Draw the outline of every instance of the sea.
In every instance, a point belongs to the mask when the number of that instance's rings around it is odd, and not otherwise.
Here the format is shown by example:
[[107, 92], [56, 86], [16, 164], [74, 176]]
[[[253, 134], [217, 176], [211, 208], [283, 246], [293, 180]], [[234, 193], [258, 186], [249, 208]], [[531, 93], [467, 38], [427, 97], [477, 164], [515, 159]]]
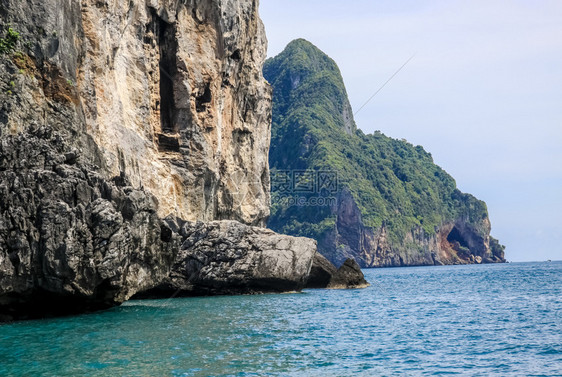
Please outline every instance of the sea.
[[72, 317], [20, 322], [0, 325], [0, 376], [449, 376], [562, 376], [562, 261], [533, 263], [368, 269], [364, 271], [371, 287], [357, 290], [306, 290], [302, 293], [211, 297], [132, 301], [111, 310]]

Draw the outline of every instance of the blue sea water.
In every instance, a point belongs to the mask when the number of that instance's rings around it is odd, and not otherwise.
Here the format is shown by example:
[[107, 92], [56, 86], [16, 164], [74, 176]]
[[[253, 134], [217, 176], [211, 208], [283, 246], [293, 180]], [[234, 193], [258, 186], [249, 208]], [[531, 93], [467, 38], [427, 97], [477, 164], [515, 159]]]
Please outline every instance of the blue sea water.
[[73, 317], [0, 325], [0, 376], [254, 376], [377, 376], [404, 375], [547, 376], [562, 375], [562, 262], [488, 265], [372, 269], [364, 271], [372, 286], [362, 290], [310, 290], [297, 294], [195, 298], [164, 300], [131, 301], [118, 308], [99, 313]]

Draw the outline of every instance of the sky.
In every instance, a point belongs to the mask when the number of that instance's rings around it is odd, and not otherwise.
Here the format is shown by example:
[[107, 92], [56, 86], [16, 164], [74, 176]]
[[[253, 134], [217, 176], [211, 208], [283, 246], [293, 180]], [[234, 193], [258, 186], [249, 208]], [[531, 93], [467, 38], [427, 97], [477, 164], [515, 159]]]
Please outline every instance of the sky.
[[391, 0], [260, 0], [260, 15], [264, 22], [269, 43], [268, 56], [276, 56], [292, 39], [305, 38], [333, 58], [340, 68], [355, 112], [413, 55], [413, 59], [354, 117], [358, 127], [368, 134], [378, 130], [391, 137], [407, 140], [415, 145], [421, 145], [431, 154], [436, 162], [455, 178], [459, 189], [472, 194], [487, 203], [492, 225], [492, 235], [506, 246], [506, 260], [514, 261], [562, 260], [562, 1], [438, 0], [395, 1]]

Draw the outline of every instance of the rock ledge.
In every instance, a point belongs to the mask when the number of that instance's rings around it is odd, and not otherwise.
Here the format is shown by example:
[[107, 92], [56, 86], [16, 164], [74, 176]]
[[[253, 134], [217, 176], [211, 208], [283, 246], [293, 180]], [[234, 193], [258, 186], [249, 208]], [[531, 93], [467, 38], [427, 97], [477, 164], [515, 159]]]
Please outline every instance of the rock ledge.
[[316, 252], [316, 241], [309, 239], [280, 235], [268, 229], [245, 225], [238, 222], [225, 220], [208, 222], [187, 222], [179, 226], [175, 221], [170, 221], [171, 228], [176, 228], [184, 240], [168, 278], [155, 288], [135, 296], [137, 298], [148, 298], [180, 296], [216, 295], [298, 291], [305, 287]]

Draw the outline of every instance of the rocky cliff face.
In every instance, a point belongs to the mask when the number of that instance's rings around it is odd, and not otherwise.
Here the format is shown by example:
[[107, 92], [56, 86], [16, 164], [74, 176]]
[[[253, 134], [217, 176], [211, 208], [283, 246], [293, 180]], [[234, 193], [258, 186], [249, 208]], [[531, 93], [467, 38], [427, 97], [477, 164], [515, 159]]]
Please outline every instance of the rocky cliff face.
[[82, 159], [94, 158], [106, 177], [125, 175], [133, 188], [147, 190], [159, 200], [158, 214], [162, 217], [172, 214], [189, 220], [234, 219], [251, 224], [261, 224], [268, 214], [269, 190], [267, 155], [269, 146], [270, 91], [260, 73], [266, 50], [265, 34], [257, 13], [257, 1], [173, 1], [139, 0], [125, 2], [105, 1], [22, 1], [2, 0], [2, 25], [10, 24], [21, 36], [19, 53], [2, 59], [3, 103], [2, 128], [4, 134], [22, 133], [34, 123], [54, 125], [54, 120], [60, 120], [61, 129], [72, 136], [71, 144], [84, 150]]
[[268, 224], [273, 230], [292, 235], [311, 237], [318, 240], [318, 250], [337, 266], [349, 258], [354, 258], [364, 267], [376, 267], [503, 262], [504, 258], [503, 246], [490, 236], [491, 227], [485, 203], [468, 194], [459, 191], [453, 178], [434, 163], [432, 157], [420, 146], [414, 146], [406, 141], [389, 138], [379, 132], [367, 136], [356, 128], [343, 81], [336, 63], [309, 42], [301, 39], [291, 42], [282, 53], [266, 62], [263, 72], [274, 88], [274, 103], [270, 165], [272, 169], [272, 214]]
[[122, 179], [106, 180], [88, 162], [79, 163], [75, 152], [69, 149], [61, 136], [47, 127], [39, 127], [14, 136], [4, 136], [0, 142], [0, 319], [33, 318], [38, 316], [68, 314], [111, 307], [122, 302], [138, 291], [150, 288], [168, 275], [170, 265], [180, 245], [180, 240], [156, 214], [157, 201], [151, 194], [127, 185]]
[[20, 35], [14, 52], [0, 51], [0, 313], [15, 318], [49, 314], [62, 314], [111, 306], [155, 285], [168, 275], [183, 239], [161, 219], [169, 215], [191, 220], [230, 219], [261, 226], [269, 214], [269, 177], [267, 160], [270, 126], [270, 89], [260, 73], [266, 50], [265, 34], [257, 13], [257, 0], [200, 1], [156, 0], [109, 1], [97, 0], [52, 0], [32, 1], [0, 0], [0, 38], [4, 38], [9, 26]]
[[476, 221], [465, 215], [443, 223], [430, 233], [425, 231], [423, 227], [415, 227], [408, 231], [402, 239], [397, 242], [389, 237], [388, 225], [383, 225], [378, 228], [369, 227], [364, 224], [361, 213], [355, 201], [349, 191], [344, 191], [339, 195], [338, 204], [334, 209], [337, 220], [334, 227], [319, 238], [319, 249], [332, 260], [337, 262], [350, 258], [356, 259], [361, 265], [369, 267], [382, 267], [492, 263], [505, 261], [503, 247], [497, 244], [497, 240], [490, 236], [491, 226], [487, 216]]

